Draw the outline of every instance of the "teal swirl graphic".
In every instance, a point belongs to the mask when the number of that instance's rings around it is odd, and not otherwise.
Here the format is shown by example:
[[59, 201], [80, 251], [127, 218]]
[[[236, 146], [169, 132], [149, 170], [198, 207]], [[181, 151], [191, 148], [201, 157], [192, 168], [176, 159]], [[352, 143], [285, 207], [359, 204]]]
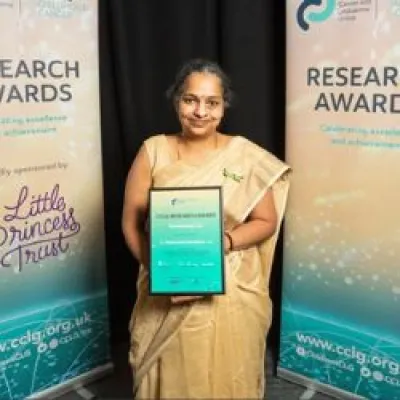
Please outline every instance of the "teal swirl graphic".
[[330, 18], [336, 8], [336, 0], [327, 0], [324, 8], [317, 12], [311, 10], [306, 16], [306, 10], [311, 6], [322, 6], [323, 0], [304, 0], [300, 5], [297, 12], [297, 21], [299, 25], [303, 30], [307, 31], [309, 28], [309, 22], [314, 23], [318, 23], [323, 22]]

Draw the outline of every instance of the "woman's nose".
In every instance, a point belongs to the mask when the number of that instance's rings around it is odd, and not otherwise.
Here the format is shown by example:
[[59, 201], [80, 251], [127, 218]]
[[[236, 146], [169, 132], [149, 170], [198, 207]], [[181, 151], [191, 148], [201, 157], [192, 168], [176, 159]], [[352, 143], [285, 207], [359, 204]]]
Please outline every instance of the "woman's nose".
[[205, 117], [207, 114], [207, 110], [206, 106], [204, 102], [198, 102], [196, 105], [194, 112], [196, 116], [197, 116], [201, 118]]

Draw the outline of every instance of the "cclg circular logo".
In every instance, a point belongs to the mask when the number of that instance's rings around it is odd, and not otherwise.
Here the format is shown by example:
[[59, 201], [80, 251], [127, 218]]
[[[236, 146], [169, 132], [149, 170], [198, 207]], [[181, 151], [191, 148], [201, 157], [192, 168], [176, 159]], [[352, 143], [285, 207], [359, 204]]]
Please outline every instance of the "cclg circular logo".
[[[298, 24], [302, 30], [306, 31], [310, 28], [310, 23], [320, 23], [325, 21], [331, 17], [336, 8], [336, 0], [325, 0], [325, 5], [323, 6], [324, 0], [303, 0], [300, 4], [297, 11], [297, 20]], [[312, 6], [320, 7], [320, 11], [308, 11], [308, 8]]]

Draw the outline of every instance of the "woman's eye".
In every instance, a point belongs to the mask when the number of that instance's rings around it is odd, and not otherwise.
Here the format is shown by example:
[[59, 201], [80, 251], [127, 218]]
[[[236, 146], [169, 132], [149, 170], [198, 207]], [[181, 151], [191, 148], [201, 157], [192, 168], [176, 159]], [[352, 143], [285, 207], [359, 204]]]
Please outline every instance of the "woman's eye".
[[208, 102], [208, 104], [210, 107], [214, 107], [213, 108], [218, 106], [219, 104], [219, 102], [217, 101], [212, 100]]
[[194, 103], [194, 99], [190, 98], [184, 98], [183, 101], [185, 104], [192, 104]]

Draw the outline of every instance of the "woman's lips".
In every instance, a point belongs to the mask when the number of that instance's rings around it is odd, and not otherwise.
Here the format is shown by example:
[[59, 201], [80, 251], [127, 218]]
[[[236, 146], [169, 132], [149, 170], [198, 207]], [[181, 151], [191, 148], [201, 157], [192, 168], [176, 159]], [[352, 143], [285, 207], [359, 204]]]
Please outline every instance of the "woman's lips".
[[200, 121], [193, 120], [189, 120], [190, 124], [193, 126], [198, 127], [202, 127], [206, 126], [209, 122], [208, 120]]

